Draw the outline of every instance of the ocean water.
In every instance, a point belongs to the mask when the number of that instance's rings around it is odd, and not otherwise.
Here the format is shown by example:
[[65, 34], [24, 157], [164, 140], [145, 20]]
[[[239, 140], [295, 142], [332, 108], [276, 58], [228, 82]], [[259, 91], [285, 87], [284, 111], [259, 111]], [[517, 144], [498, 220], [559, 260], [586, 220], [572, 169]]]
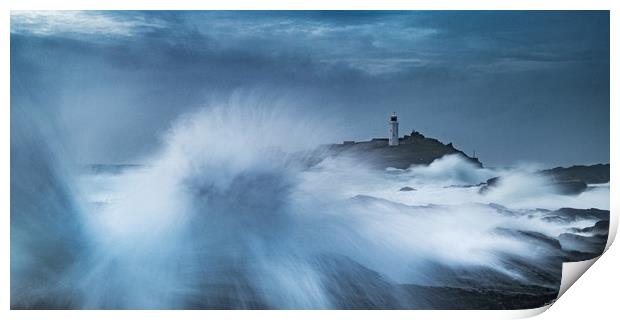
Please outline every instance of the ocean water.
[[[479, 168], [457, 155], [448, 155], [429, 164], [409, 168], [377, 170], [360, 158], [317, 155], [314, 148], [333, 133], [317, 121], [292, 121], [300, 116], [273, 109], [248, 110], [232, 107], [207, 109], [183, 116], [171, 126], [157, 151], [139, 160], [140, 166], [78, 167], [69, 163], [42, 135], [12, 135], [11, 196], [11, 303], [14, 308], [159, 309], [220, 308], [322, 309], [329, 308], [443, 308], [445, 299], [428, 294], [427, 288], [485, 289], [512, 294], [557, 293], [562, 261], [597, 254], [586, 239], [607, 233], [586, 229], [606, 220], [603, 213], [580, 210], [575, 216], [558, 210], [565, 208], [609, 210], [609, 184], [594, 185], [579, 195], [561, 195], [551, 182], [528, 167], [508, 169]], [[486, 192], [480, 192], [481, 184], [496, 176], [503, 176], [500, 184]], [[502, 307], [486, 300], [487, 308]]]

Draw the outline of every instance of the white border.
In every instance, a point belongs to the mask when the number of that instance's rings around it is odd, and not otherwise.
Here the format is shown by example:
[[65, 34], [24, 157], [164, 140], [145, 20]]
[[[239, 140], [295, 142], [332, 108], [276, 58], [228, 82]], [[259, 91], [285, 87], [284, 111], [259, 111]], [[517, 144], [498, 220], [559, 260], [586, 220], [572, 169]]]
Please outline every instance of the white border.
[[[291, 9], [299, 10], [306, 9], [393, 10], [397, 9], [436, 10], [611, 10], [611, 88], [618, 88], [618, 66], [614, 57], [618, 56], [618, 36], [618, 1], [609, 1], [590, 0], [586, 1], [496, 0], [474, 0], [470, 1], [454, 0], [403, 1], [389, 0], [359, 0], [348, 4], [344, 2], [338, 3], [332, 0], [298, 0], [280, 1], [274, 0], [252, 1], [233, 0], [204, 3], [194, 0], [178, 0], [174, 1], [152, 0], [148, 1], [132, 0], [85, 1], [70, 0], [54, 1], [32, 0], [2, 1], [2, 13], [0, 17], [0, 34], [4, 71], [0, 92], [3, 102], [2, 116], [0, 120], [0, 142], [3, 150], [0, 168], [0, 177], [5, 178], [0, 188], [0, 204], [4, 210], [4, 221], [0, 225], [2, 260], [0, 271], [4, 280], [0, 296], [2, 303], [0, 318], [9, 319], [51, 318], [56, 319], [80, 319], [86, 317], [98, 319], [117, 318], [146, 318], [159, 319], [216, 317], [225, 319], [242, 318], [287, 319], [293, 317], [301, 319], [330, 318], [385, 318], [402, 319], [416, 317], [427, 319], [488, 319], [528, 317], [544, 312], [547, 308], [516, 311], [85, 311], [9, 311], [9, 251], [10, 213], [9, 198], [10, 183], [9, 179], [10, 119], [9, 112], [10, 100], [10, 50], [9, 45], [10, 23], [10, 10], [105, 10], [122, 10], [149, 9], [153, 10], [240, 9], [248, 10]], [[596, 298], [603, 295], [612, 297], [617, 293], [618, 277], [612, 272], [620, 267], [618, 253], [614, 252], [614, 257], [603, 257], [609, 274], [600, 276], [611, 281], [596, 285], [589, 306], [584, 306], [587, 295], [581, 295], [581, 300], [570, 305], [559, 302], [565, 309], [556, 311], [554, 316], [573, 316], [575, 310], [586, 310], [582, 315], [604, 314], [605, 307], [599, 304], [605, 297]], [[611, 162], [615, 164], [618, 159], [618, 123], [618, 97], [616, 91], [611, 90]], [[611, 184], [611, 210], [612, 214], [609, 247], [617, 231], [619, 202], [613, 195], [620, 177], [618, 168], [612, 165]], [[573, 264], [572, 277], [584, 270]], [[611, 314], [615, 306], [607, 306]], [[562, 294], [567, 287], [564, 282]], [[569, 300], [570, 291], [564, 299]], [[611, 289], [607, 284], [612, 283]]]
[[8, 9], [13, 10], [106, 10], [135, 10], [139, 9], [160, 10], [226, 10], [230, 9], [239, 10], [333, 10], [531, 10], [609, 10], [613, 5], [611, 0], [590, 0], [586, 2], [582, 1], [568, 0], [563, 1], [549, 0], [544, 1], [538, 0], [506, 0], [502, 1], [492, 0], [472, 0], [468, 1], [456, 0], [420, 0], [416, 1], [394, 0], [386, 0], [378, 1], [372, 0], [342, 1], [338, 2], [331, 0], [300, 0], [296, 1], [268, 0], [259, 1], [241, 0], [216, 1], [199, 3], [194, 0], [150, 0], [147, 5], [144, 1], [135, 0], [82, 1], [76, 0], [51, 1], [37, 0], [9, 0]]

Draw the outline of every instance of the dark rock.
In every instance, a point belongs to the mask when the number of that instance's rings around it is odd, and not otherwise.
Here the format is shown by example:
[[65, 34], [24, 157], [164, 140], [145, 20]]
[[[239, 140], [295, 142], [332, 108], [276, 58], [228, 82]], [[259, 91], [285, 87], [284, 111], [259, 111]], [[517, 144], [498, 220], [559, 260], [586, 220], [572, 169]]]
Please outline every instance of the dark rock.
[[584, 233], [588, 232], [601, 233], [608, 234], [610, 225], [609, 220], [602, 220], [597, 222], [594, 226], [581, 229], [580, 232]]
[[603, 253], [607, 240], [607, 234], [602, 235], [586, 236], [578, 235], [570, 233], [562, 233], [558, 238], [560, 242], [563, 249], [569, 251], [577, 251], [586, 253], [590, 253], [593, 255], [589, 258], [593, 258]]
[[552, 303], [557, 297], [558, 291], [553, 289], [541, 286], [530, 286], [525, 290], [514, 291], [507, 289], [497, 289], [477, 288], [422, 286], [409, 284], [402, 286], [407, 289], [412, 297], [424, 297], [431, 301], [427, 305], [423, 305], [423, 309], [458, 310], [481, 310], [488, 309], [504, 310], [527, 309], [540, 307]]
[[537, 247], [547, 246], [551, 249], [561, 249], [560, 241], [556, 239], [547, 236], [541, 233], [530, 231], [517, 230], [502, 228], [497, 228], [496, 232], [514, 237], [519, 239], [520, 241], [525, 242], [535, 243]]
[[562, 167], [558, 167], [551, 169], [541, 171], [541, 173], [549, 176], [558, 181], [569, 181], [580, 180], [587, 184], [606, 183], [610, 181], [610, 164], [598, 164], [589, 166], [579, 165], [573, 166], [566, 168]]
[[449, 154], [458, 154], [478, 167], [482, 167], [482, 163], [476, 158], [470, 157], [460, 150], [456, 149], [451, 143], [445, 144], [436, 139], [428, 138], [416, 131], [412, 131], [411, 135], [406, 135], [402, 138], [399, 138], [399, 146], [388, 146], [388, 139], [375, 138], [369, 141], [331, 145], [323, 147], [327, 150], [326, 155], [348, 155], [358, 157], [362, 157], [369, 163], [379, 168], [384, 168], [391, 167], [401, 169], [405, 169], [413, 165], [423, 164], [427, 165], [431, 163], [435, 160]]
[[482, 184], [478, 192], [481, 194], [484, 194], [490, 191], [490, 190], [498, 185], [500, 178], [501, 177], [494, 177], [487, 180], [486, 183]]
[[580, 180], [567, 180], [563, 181], [555, 181], [550, 184], [561, 194], [570, 195], [576, 195], [581, 193], [587, 189], [587, 185], [584, 181]]
[[[549, 182], [549, 186], [553, 187], [556, 192], [560, 194], [567, 195], [576, 195], [581, 193], [587, 189], [587, 184], [581, 180], [576, 179], [570, 180], [560, 180], [554, 179]], [[502, 177], [495, 177], [490, 179], [489, 179], [483, 184], [479, 190], [479, 193], [482, 194], [489, 192], [493, 188], [498, 186], [501, 181]]]
[[546, 222], [557, 223], [568, 223], [572, 221], [572, 220], [566, 217], [559, 216], [555, 215], [550, 215], [552, 216], [547, 216], [542, 218], [542, 220]]
[[549, 213], [550, 218], [554, 216], [567, 220], [565, 221], [574, 221], [577, 219], [584, 219], [609, 220], [609, 210], [602, 210], [593, 208], [587, 209], [562, 208]]
[[416, 191], [416, 189], [408, 186], [407, 186], [400, 188], [399, 192], [400, 191]]

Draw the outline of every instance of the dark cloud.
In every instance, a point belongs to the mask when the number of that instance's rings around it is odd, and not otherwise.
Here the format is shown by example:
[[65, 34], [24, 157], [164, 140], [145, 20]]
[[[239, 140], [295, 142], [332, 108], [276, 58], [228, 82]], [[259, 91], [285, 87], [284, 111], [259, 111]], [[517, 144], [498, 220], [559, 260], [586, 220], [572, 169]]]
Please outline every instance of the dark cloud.
[[54, 17], [13, 12], [12, 20], [11, 49], [11, 88], [12, 110], [31, 110], [33, 114], [46, 114], [68, 132], [67, 142], [78, 154], [78, 160], [90, 162], [128, 162], [154, 149], [161, 134], [178, 115], [211, 101], [225, 101], [234, 91], [258, 92], [267, 99], [283, 98], [299, 108], [340, 119], [349, 132], [333, 141], [385, 136], [385, 116], [394, 110], [400, 114], [404, 131], [413, 128], [450, 142], [468, 152], [475, 148], [486, 164], [499, 165], [532, 160], [550, 165], [609, 162], [609, 12], [271, 12], [156, 12], [90, 12]]

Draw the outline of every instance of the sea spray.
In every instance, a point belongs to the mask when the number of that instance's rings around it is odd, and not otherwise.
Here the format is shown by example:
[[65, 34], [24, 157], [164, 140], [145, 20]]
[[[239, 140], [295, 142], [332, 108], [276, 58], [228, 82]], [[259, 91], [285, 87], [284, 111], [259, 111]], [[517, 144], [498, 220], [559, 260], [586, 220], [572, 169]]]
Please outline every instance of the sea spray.
[[[430, 300], [405, 285], [477, 287], [508, 288], [530, 285], [558, 289], [561, 248], [555, 238], [572, 229], [593, 225], [595, 218], [559, 222], [549, 218], [553, 211], [576, 197], [556, 195], [543, 176], [522, 169], [500, 170], [478, 168], [457, 155], [446, 156], [426, 166], [415, 166], [405, 170], [378, 170], [366, 164], [363, 158], [330, 156], [311, 152], [332, 133], [322, 121], [299, 121], [305, 116], [278, 109], [231, 105], [206, 109], [182, 116], [164, 138], [161, 149], [143, 161], [149, 165], [110, 175], [95, 174], [80, 180], [79, 192], [62, 197], [79, 209], [68, 211], [85, 224], [66, 230], [82, 243], [92, 243], [86, 252], [64, 261], [57, 276], [67, 280], [71, 290], [81, 294], [67, 296], [71, 308], [167, 309], [172, 308], [419, 308]], [[35, 268], [51, 262], [24, 258], [16, 267], [27, 275], [16, 278], [19, 285]], [[589, 199], [588, 205], [604, 207], [600, 201], [609, 191], [604, 189], [587, 191], [578, 197]], [[27, 306], [34, 295], [22, 287], [12, 293], [13, 303]], [[481, 184], [498, 174], [506, 178], [503, 183], [486, 193], [479, 192]], [[25, 256], [40, 255], [17, 239], [13, 248]], [[58, 282], [42, 282], [40, 292], [59, 294]], [[12, 214], [38, 213], [19, 205], [12, 207]], [[17, 234], [29, 231], [18, 224], [11, 224]], [[73, 244], [58, 242], [52, 245], [69, 249]], [[415, 191], [398, 191], [408, 185]], [[47, 279], [54, 279], [56, 274], [46, 274]], [[106, 183], [103, 189], [92, 185]]]

